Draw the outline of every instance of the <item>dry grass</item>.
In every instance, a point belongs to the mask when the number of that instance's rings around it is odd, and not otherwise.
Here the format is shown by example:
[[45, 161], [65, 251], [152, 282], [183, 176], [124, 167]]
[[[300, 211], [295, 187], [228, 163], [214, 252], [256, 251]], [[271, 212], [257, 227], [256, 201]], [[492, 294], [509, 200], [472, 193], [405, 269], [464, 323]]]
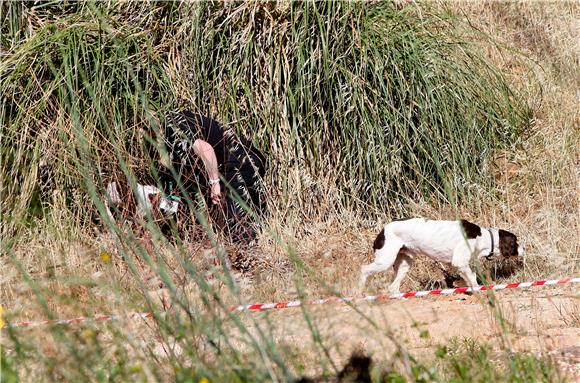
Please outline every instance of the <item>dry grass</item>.
[[[527, 251], [526, 263], [510, 280], [518, 280], [578, 275], [579, 270], [580, 238], [579, 202], [580, 198], [580, 113], [578, 107], [580, 92], [580, 20], [580, 5], [576, 2], [486, 2], [437, 3], [439, 8], [448, 8], [483, 31], [496, 37], [502, 49], [489, 45], [482, 46], [492, 60], [504, 70], [511, 82], [528, 95], [534, 114], [533, 126], [513, 148], [494, 154], [494, 160], [486, 165], [495, 178], [496, 191], [482, 190], [481, 197], [469, 205], [454, 205], [418, 200], [405, 207], [410, 215], [449, 219], [461, 216], [484, 225], [509, 228], [520, 236]], [[114, 313], [128, 310], [145, 311], [139, 304], [143, 293], [150, 294], [161, 307], [169, 302], [167, 289], [159, 289], [159, 269], [166, 269], [180, 285], [177, 289], [189, 296], [195, 296], [195, 286], [182, 266], [173, 258], [171, 249], [167, 247], [148, 252], [158, 262], [148, 266], [145, 260], [136, 262], [121, 258], [115, 244], [104, 234], [79, 230], [69, 216], [62, 216], [55, 208], [40, 233], [31, 229], [12, 253], [0, 258], [1, 278], [0, 300], [12, 321], [44, 318], [49, 311], [62, 318], [99, 313]], [[295, 298], [303, 294], [314, 298], [333, 291], [351, 295], [360, 265], [370, 259], [370, 246], [381, 222], [369, 222], [348, 213], [338, 212], [305, 222], [299, 217], [270, 220], [269, 226], [282, 242], [265, 232], [253, 249], [228, 248], [230, 254], [252, 260], [247, 272], [237, 275], [238, 288], [246, 301], [270, 301]], [[215, 255], [201, 244], [187, 243], [183, 255], [194, 263], [219, 291], [227, 292], [220, 268], [214, 265]], [[443, 275], [432, 263], [424, 262], [415, 267], [402, 289], [432, 288]], [[288, 243], [307, 267], [298, 274], [304, 275], [302, 291], [297, 291], [295, 269], [285, 246], [279, 243]], [[41, 288], [47, 311], [39, 305], [34, 286], [23, 278], [23, 272]], [[383, 289], [391, 274], [376, 277], [369, 292]], [[578, 306], [574, 305], [570, 326], [578, 326]], [[137, 260], [143, 258], [136, 249], [124, 249]], [[103, 262], [102, 252], [112, 254], [112, 261]], [[505, 49], [506, 47], [525, 52], [527, 58]], [[57, 354], [47, 342], [47, 355]], [[152, 371], [144, 371], [145, 376], [153, 377]], [[302, 350], [306, 356], [316, 352]], [[136, 272], [130, 270], [132, 261]]]
[[531, 73], [523, 73], [510, 56], [490, 50], [490, 56], [509, 73], [515, 84], [530, 95], [530, 102], [534, 107], [534, 123], [524, 140], [514, 153], [505, 153], [497, 156], [495, 172], [504, 202], [503, 206], [488, 208], [482, 216], [489, 217], [490, 223], [506, 222], [524, 237], [530, 254], [527, 273], [533, 276], [547, 276], [545, 273], [573, 274], [578, 272], [578, 255], [580, 251], [580, 242], [577, 235], [580, 231], [579, 215], [580, 189], [579, 169], [580, 161], [580, 112], [577, 107], [580, 87], [579, 67], [580, 47], [580, 6], [575, 2], [531, 2], [493, 3], [486, 4], [467, 3], [456, 6], [458, 11], [477, 16], [482, 29], [489, 32], [498, 31], [502, 44], [525, 52], [535, 64]]

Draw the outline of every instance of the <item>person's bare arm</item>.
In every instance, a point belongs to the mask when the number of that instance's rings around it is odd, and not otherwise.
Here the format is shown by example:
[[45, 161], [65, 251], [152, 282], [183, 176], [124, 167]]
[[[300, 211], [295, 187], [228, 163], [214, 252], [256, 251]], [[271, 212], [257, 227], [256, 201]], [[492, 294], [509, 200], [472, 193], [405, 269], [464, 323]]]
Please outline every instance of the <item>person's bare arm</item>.
[[207, 142], [200, 139], [196, 139], [193, 145], [194, 152], [201, 158], [204, 165], [210, 181], [211, 191], [211, 198], [213, 203], [216, 204], [220, 203], [221, 191], [219, 181], [218, 162], [213, 147]]

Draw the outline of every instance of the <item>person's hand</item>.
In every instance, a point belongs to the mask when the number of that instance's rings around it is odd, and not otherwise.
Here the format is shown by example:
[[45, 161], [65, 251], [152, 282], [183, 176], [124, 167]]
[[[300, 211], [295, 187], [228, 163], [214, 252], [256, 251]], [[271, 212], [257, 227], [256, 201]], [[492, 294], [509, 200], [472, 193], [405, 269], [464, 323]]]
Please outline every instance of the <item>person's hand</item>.
[[219, 182], [212, 185], [211, 186], [211, 199], [213, 204], [215, 205], [219, 205], [221, 201], [221, 189], [220, 184]]

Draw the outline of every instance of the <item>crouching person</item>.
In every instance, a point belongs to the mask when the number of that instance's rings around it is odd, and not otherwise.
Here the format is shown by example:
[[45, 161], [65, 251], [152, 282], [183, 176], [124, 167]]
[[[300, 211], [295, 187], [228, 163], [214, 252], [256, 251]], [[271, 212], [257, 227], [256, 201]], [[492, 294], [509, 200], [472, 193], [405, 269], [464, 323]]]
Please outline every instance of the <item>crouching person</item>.
[[[265, 214], [265, 201], [263, 179], [265, 171], [265, 160], [261, 153], [248, 141], [238, 136], [230, 129], [226, 129], [219, 123], [198, 113], [185, 110], [171, 113], [167, 116], [165, 124], [158, 141], [162, 146], [159, 173], [166, 193], [170, 196], [180, 193], [178, 185], [182, 185], [190, 198], [195, 199], [199, 196], [207, 205], [212, 206], [210, 213], [212, 220], [223, 234], [234, 242], [248, 244], [256, 238], [259, 220]], [[193, 203], [196, 209], [201, 207]]]

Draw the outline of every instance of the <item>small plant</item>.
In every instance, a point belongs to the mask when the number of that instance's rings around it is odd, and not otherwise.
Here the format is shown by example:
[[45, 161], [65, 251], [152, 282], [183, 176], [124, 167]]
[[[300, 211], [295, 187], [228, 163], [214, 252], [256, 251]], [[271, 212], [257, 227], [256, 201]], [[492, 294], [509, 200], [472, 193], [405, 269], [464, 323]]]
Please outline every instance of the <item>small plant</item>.
[[441, 346], [436, 350], [435, 355], [439, 363], [442, 378], [449, 382], [528, 382], [551, 382], [566, 381], [560, 374], [557, 367], [552, 360], [544, 356], [540, 357], [527, 353], [514, 353], [507, 351], [492, 352], [490, 345], [482, 344], [470, 338], [455, 339], [447, 346]]

